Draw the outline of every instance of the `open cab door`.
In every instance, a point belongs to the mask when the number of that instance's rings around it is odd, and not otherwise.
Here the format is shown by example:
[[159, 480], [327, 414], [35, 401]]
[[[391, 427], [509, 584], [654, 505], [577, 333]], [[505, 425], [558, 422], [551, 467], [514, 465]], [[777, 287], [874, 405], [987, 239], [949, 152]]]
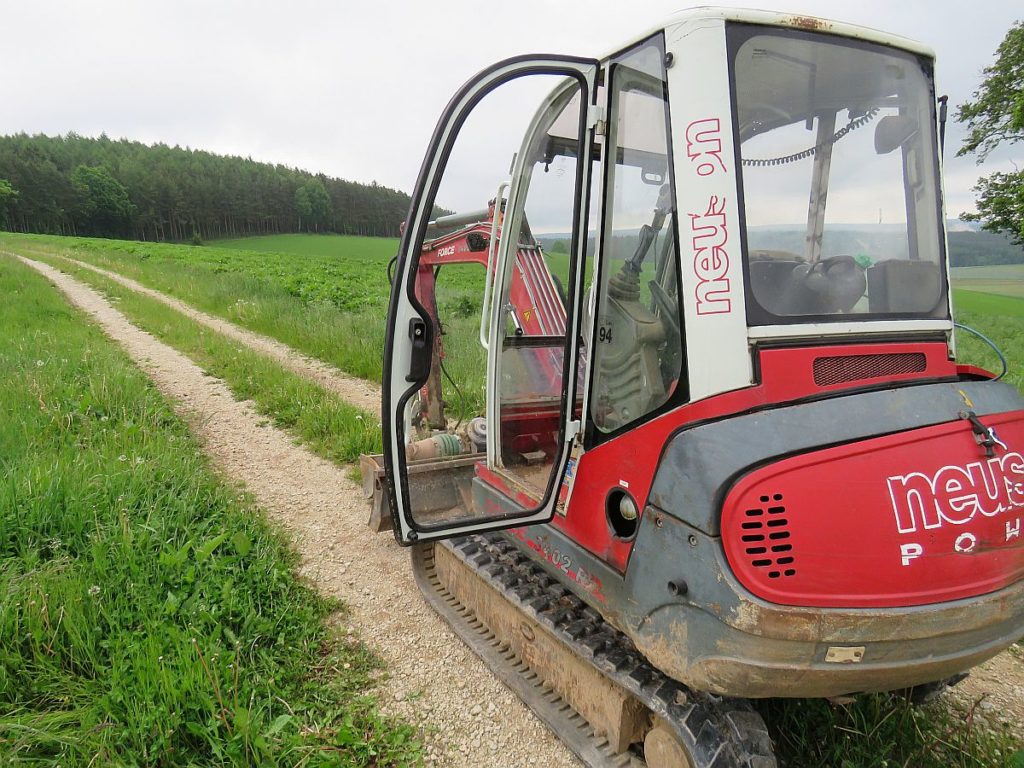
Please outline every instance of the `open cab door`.
[[[452, 99], [439, 123], [418, 178], [397, 261], [389, 309], [384, 363], [382, 420], [387, 487], [395, 536], [402, 545], [551, 520], [582, 411], [581, 316], [592, 150], [599, 113], [594, 106], [598, 61], [548, 56], [527, 56], [503, 61], [474, 78]], [[465, 214], [450, 214], [449, 209], [473, 210], [493, 196], [488, 208]]]

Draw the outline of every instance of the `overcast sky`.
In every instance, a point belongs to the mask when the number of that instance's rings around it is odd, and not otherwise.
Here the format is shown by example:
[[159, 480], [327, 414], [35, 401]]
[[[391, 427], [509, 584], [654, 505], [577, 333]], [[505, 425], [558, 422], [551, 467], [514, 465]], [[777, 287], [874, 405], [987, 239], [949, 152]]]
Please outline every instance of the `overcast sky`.
[[[544, 2], [540, 0], [431, 2], [374, 0], [359, 2], [177, 0], [173, 2], [118, 2], [111, 0], [0, 0], [0, 72], [0, 133], [99, 134], [235, 154], [410, 191], [435, 121], [451, 94], [478, 69], [509, 55], [538, 52], [599, 56], [656, 25], [683, 5], [672, 0]], [[902, 0], [779, 0], [766, 7], [867, 25], [920, 40], [936, 49], [938, 88], [955, 106], [970, 97], [1012, 21], [1024, 17], [1024, 4], [1007, 0], [938, 1]], [[1024, 145], [996, 154], [980, 169], [971, 158], [952, 157], [964, 132], [951, 120], [947, 138], [946, 185], [950, 217], [974, 206], [970, 188], [979, 174], [1024, 165]]]

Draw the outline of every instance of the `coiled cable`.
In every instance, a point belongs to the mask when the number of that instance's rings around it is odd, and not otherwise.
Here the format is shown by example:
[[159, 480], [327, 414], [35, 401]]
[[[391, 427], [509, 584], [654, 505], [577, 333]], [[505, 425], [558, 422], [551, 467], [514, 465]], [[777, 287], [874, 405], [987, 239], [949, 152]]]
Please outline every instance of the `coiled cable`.
[[881, 108], [872, 108], [863, 115], [850, 121], [847, 125], [835, 132], [832, 137], [824, 142], [792, 154], [775, 158], [741, 158], [741, 164], [746, 167], [766, 167], [784, 165], [812, 157], [821, 149], [827, 145], [833, 144], [851, 132], [867, 124], [879, 114]]

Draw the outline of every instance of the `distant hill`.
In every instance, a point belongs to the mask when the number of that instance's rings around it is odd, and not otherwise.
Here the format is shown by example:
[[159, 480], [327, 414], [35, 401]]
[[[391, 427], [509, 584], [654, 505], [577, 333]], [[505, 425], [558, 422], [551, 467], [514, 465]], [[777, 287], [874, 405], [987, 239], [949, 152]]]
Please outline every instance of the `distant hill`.
[[183, 240], [297, 232], [335, 232], [341, 234], [395, 236], [408, 211], [409, 197], [404, 193], [375, 184], [362, 184], [282, 166], [162, 144], [151, 146], [134, 141], [99, 138], [18, 134], [0, 137], [0, 181], [7, 179], [15, 195], [0, 196], [0, 229], [23, 232], [120, 237], [149, 240]]
[[1009, 264], [1024, 264], [1024, 248], [1015, 244], [1003, 235], [980, 230], [978, 231], [949, 231], [948, 236], [952, 267], [973, 266], [987, 266]]
[[[955, 231], [951, 228], [955, 220], [950, 220], [948, 235], [951, 267], [990, 266], [1008, 264], [1024, 264], [1024, 248], [1014, 244], [1007, 237], [981, 230], [973, 223], [957, 222], [961, 227]], [[824, 239], [824, 250], [826, 254], [872, 255], [875, 260], [883, 258], [907, 258], [906, 243], [901, 227], [895, 225], [873, 226], [844, 225], [842, 229], [827, 230]], [[804, 232], [791, 226], [766, 226], [751, 228], [749, 244], [752, 249], [788, 251], [799, 254], [803, 252]], [[569, 233], [546, 233], [537, 238], [547, 250], [568, 250]], [[620, 232], [622, 236], [635, 236], [639, 230], [627, 230]]]
[[[950, 262], [952, 267], [971, 266], [983, 266], [1024, 263], [1024, 250], [1004, 236], [984, 231], [967, 230], [948, 231]], [[906, 237], [900, 232], [883, 230], [874, 231], [852, 228], [826, 230], [823, 245], [824, 252], [829, 254], [870, 255], [876, 258], [907, 258]], [[753, 249], [780, 250], [802, 253], [804, 237], [803, 231], [758, 228], [750, 232], [750, 244]]]

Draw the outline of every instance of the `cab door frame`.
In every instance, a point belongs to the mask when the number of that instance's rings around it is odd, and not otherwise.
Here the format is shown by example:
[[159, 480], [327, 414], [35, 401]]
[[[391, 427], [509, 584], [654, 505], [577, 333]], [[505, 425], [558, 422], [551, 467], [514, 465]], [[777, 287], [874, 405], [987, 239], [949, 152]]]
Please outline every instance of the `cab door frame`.
[[[580, 428], [569, 407], [575, 397], [581, 306], [582, 261], [586, 248], [591, 153], [599, 111], [594, 106], [600, 62], [589, 58], [528, 54], [499, 62], [470, 80], [449, 102], [434, 132], [415, 187], [399, 252], [389, 306], [385, 342], [382, 396], [382, 426], [387, 487], [396, 539], [404, 545], [471, 533], [550, 521], [557, 501], [557, 491], [569, 454], [569, 446]], [[429, 376], [434, 330], [429, 314], [416, 298], [416, 264], [447, 160], [462, 126], [472, 109], [492, 90], [516, 78], [535, 74], [560, 75], [573, 78], [580, 84], [581, 94], [577, 174], [572, 236], [571, 307], [564, 359], [564, 380], [560, 424], [560, 453], [544, 501], [535, 509], [506, 511], [483, 519], [466, 519], [430, 526], [415, 522], [407, 482], [405, 407]], [[502, 276], [515, 245], [512, 237], [504, 237], [499, 249], [495, 267], [488, 356], [488, 417], [494, 413], [491, 402], [495, 393], [490, 389], [494, 355], [500, 355], [500, 336], [492, 321], [501, 314]], [[514, 210], [517, 193], [515, 184], [510, 195], [510, 209]], [[520, 170], [527, 159], [518, 156], [514, 167]]]

